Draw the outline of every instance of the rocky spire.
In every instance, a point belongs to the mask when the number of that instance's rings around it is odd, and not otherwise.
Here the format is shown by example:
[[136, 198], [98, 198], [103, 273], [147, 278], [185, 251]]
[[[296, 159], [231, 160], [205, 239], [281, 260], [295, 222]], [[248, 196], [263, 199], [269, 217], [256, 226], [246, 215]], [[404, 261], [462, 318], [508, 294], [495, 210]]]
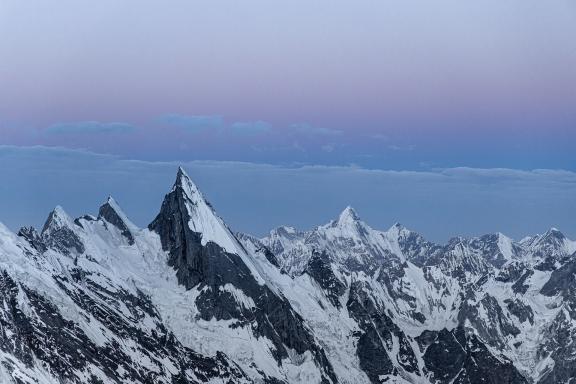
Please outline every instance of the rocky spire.
[[69, 255], [71, 251], [78, 253], [83, 253], [85, 248], [80, 237], [76, 232], [79, 228], [61, 206], [57, 206], [50, 214], [43, 228], [41, 235], [43, 243], [49, 248], [54, 248], [65, 254]]
[[360, 218], [355, 210], [351, 206], [347, 206], [341, 213], [339, 216], [338, 221], [337, 221], [339, 225], [345, 225], [358, 222]]
[[187, 287], [191, 287], [205, 280], [213, 267], [214, 259], [218, 253], [217, 249], [246, 258], [246, 251], [206, 200], [193, 182], [183, 169], [179, 168], [175, 182], [171, 190], [165, 197], [160, 212], [148, 228], [159, 234], [163, 248], [171, 253], [169, 263], [179, 271], [180, 279]]
[[135, 241], [134, 240], [133, 230], [135, 229], [135, 225], [130, 222], [127, 217], [116, 202], [112, 197], [108, 197], [105, 203], [100, 207], [99, 212], [98, 218], [102, 219], [118, 228], [122, 234], [127, 240], [130, 245], [133, 245]]
[[50, 231], [50, 230], [54, 230], [60, 228], [73, 225], [73, 221], [70, 216], [66, 213], [62, 207], [58, 205], [51, 211], [44, 225], [41, 233], [44, 234]]
[[174, 210], [176, 207], [179, 212], [180, 216], [189, 229], [196, 233], [200, 234], [202, 241], [202, 245], [212, 242], [220, 246], [228, 252], [242, 255], [245, 251], [233, 234], [223, 221], [216, 213], [209, 202], [205, 198], [196, 185], [187, 174], [183, 168], [179, 167], [174, 185], [171, 192], [167, 197], [170, 201], [172, 194], [178, 203], [178, 208], [174, 205], [163, 205], [162, 209]]

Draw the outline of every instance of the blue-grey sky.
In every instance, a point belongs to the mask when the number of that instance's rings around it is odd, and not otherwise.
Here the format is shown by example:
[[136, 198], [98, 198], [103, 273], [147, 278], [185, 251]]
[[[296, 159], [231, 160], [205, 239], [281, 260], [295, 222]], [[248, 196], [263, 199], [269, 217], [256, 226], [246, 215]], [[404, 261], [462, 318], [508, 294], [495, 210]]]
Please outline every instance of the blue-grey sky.
[[[383, 228], [398, 220], [435, 238], [499, 230], [517, 237], [552, 225], [574, 232], [574, 198], [570, 176], [576, 169], [576, 3], [572, 0], [487, 0], [482, 2], [406, 0], [296, 0], [288, 2], [218, 0], [207, 2], [191, 0], [103, 0], [89, 3], [72, 0], [1, 0], [0, 9], [0, 171], [10, 177], [0, 184], [0, 220], [13, 227], [26, 223], [41, 223], [52, 205], [61, 204], [78, 214], [92, 209], [109, 193], [114, 193], [141, 225], [150, 219], [170, 181], [174, 164], [186, 164], [234, 228], [259, 233], [282, 222], [307, 227], [327, 220], [350, 203], [369, 221]], [[15, 169], [36, 177], [18, 179]], [[145, 186], [127, 199], [133, 185]], [[141, 164], [131, 175], [126, 164]], [[238, 204], [238, 195], [252, 204]], [[27, 156], [19, 166], [15, 156]], [[92, 176], [91, 189], [82, 186]]]
[[[287, 224], [306, 230], [334, 219], [348, 205], [352, 205], [366, 222], [376, 228], [387, 229], [397, 221], [433, 240], [444, 241], [455, 235], [471, 236], [499, 231], [518, 239], [530, 234], [542, 233], [551, 227], [557, 227], [576, 239], [576, 173], [570, 171], [456, 168], [421, 171], [400, 171], [372, 170], [351, 166], [315, 166], [293, 167], [248, 163], [212, 161], [194, 161], [182, 164], [205, 195], [234, 230], [260, 235], [277, 226]], [[61, 148], [0, 146], [0, 197], [0, 219], [15, 230], [20, 226], [32, 224], [41, 227], [50, 210], [60, 203], [70, 215], [96, 214], [100, 204], [111, 194], [137, 225], [146, 226], [158, 213], [163, 197], [173, 184], [179, 163], [124, 160], [114, 156]]]

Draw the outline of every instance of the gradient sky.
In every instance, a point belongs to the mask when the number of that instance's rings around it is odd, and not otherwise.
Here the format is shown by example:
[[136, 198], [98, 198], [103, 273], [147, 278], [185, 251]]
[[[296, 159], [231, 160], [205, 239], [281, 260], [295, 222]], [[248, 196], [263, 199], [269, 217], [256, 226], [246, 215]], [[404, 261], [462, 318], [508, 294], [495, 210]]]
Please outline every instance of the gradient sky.
[[[163, 164], [186, 163], [202, 160], [252, 163], [283, 167], [322, 166], [432, 173], [455, 168], [489, 169], [498, 168], [522, 171], [538, 169], [576, 171], [576, 4], [573, 0], [461, 1], [308, 1], [272, 2], [264, 0], [200, 2], [196, 1], [104, 0], [89, 3], [67, 0], [57, 2], [2, 0], [0, 4], [0, 146], [0, 154], [8, 148], [37, 148], [55, 147]], [[237, 220], [249, 230], [262, 231], [265, 222], [257, 228]], [[302, 225], [325, 215], [311, 213]], [[429, 190], [431, 200], [438, 197], [439, 190]], [[573, 208], [557, 215], [576, 215]], [[510, 229], [516, 233], [525, 233], [520, 227]], [[404, 221], [402, 216], [385, 220]]]

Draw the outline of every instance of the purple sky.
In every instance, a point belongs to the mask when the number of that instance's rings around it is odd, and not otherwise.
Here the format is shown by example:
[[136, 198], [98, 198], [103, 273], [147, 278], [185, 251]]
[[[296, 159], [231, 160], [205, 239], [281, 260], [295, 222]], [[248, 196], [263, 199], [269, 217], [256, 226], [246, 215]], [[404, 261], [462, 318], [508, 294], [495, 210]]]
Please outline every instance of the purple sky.
[[[101, 1], [88, 5], [69, 0], [55, 2], [6, 0], [0, 3], [0, 144], [30, 145], [35, 144], [82, 148], [136, 158], [171, 160], [217, 159], [289, 163], [359, 164], [379, 168], [416, 168], [424, 166], [506, 166], [516, 168], [576, 168], [570, 142], [576, 139], [576, 10], [574, 1], [485, 1], [481, 2], [375, 1], [292, 1], [287, 3], [214, 1]], [[167, 114], [187, 117], [220, 116], [220, 124], [204, 127], [194, 124], [170, 124]], [[134, 129], [114, 129], [130, 124]]]

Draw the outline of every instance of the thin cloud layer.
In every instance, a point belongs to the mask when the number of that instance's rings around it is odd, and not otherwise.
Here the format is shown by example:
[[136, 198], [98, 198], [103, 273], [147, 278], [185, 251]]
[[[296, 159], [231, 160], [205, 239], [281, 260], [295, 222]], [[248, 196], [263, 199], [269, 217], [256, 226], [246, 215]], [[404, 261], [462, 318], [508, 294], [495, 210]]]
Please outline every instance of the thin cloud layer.
[[215, 129], [222, 128], [224, 124], [224, 120], [221, 116], [213, 115], [193, 115], [171, 114], [163, 115], [160, 120], [165, 123], [176, 126], [194, 132], [196, 132], [208, 129]]
[[232, 132], [239, 134], [255, 135], [265, 133], [271, 130], [271, 125], [263, 121], [256, 121], [254, 122], [237, 122], [232, 124], [231, 127]]
[[52, 125], [45, 129], [45, 133], [50, 134], [107, 134], [126, 133], [134, 131], [136, 128], [132, 125], [126, 123], [116, 122], [83, 121], [83, 122], [60, 123]]
[[343, 131], [339, 130], [331, 129], [323, 127], [317, 127], [307, 123], [300, 123], [296, 124], [292, 124], [290, 128], [294, 130], [295, 132], [306, 135], [334, 136], [342, 135]]

